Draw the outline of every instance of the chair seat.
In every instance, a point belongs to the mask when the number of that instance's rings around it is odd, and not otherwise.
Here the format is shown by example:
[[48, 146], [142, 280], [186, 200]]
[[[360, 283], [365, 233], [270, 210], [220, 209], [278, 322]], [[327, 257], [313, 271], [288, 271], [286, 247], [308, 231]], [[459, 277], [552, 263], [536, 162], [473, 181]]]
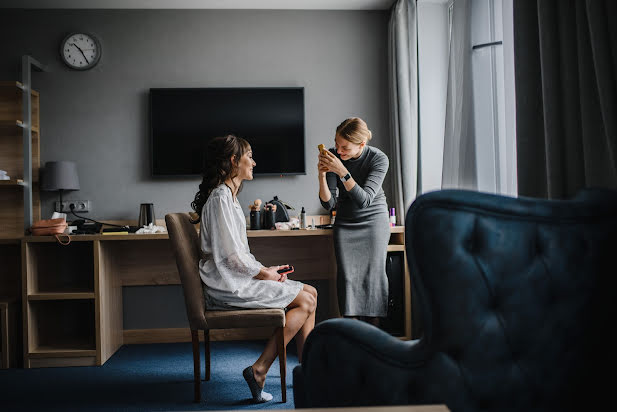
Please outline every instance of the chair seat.
[[285, 326], [285, 311], [282, 309], [243, 309], [239, 310], [217, 310], [219, 311], [208, 310], [204, 313], [208, 329], [250, 328], [257, 327], [281, 327]]

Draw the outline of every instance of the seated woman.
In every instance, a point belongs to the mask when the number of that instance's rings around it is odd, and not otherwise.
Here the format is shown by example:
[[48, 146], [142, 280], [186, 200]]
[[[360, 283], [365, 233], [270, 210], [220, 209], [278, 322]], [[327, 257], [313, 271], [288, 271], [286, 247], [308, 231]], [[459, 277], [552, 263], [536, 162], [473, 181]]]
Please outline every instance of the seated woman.
[[[246, 231], [246, 220], [237, 198], [243, 181], [253, 179], [252, 169], [256, 166], [249, 143], [244, 139], [231, 135], [223, 137], [218, 137], [210, 141], [205, 152], [203, 180], [191, 205], [199, 217], [194, 223], [200, 222], [200, 234], [201, 248], [204, 255], [200, 262], [200, 275], [204, 285], [207, 307], [213, 309], [256, 308], [286, 308], [286, 323], [284, 329], [284, 340], [285, 346], [295, 336], [300, 361], [304, 342], [314, 326], [318, 292], [312, 286], [288, 279], [286, 275], [276, 272], [286, 266], [265, 267], [250, 253]], [[254, 364], [244, 369], [243, 374], [255, 402], [265, 402], [272, 399], [272, 395], [263, 390], [266, 375], [277, 354], [275, 336], [269, 339], [263, 352]]]

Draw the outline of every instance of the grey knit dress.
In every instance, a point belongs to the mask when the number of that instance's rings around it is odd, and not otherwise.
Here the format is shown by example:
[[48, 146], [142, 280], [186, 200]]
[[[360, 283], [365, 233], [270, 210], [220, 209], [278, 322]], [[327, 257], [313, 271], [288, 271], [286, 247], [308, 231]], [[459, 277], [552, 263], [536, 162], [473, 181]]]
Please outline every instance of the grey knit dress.
[[[389, 161], [386, 155], [378, 149], [367, 145], [359, 158], [342, 161], [357, 184], [348, 192], [336, 174], [328, 172], [326, 178], [332, 196], [329, 202], [321, 202], [324, 209], [331, 210], [335, 205], [337, 210], [333, 235], [337, 267], [337, 291], [340, 314], [345, 316], [387, 317], [388, 282], [385, 270], [388, 244], [390, 235], [389, 220], [386, 198], [382, 185], [389, 166]], [[331, 148], [331, 152], [340, 159], [335, 149]], [[337, 186], [339, 195], [335, 198]]]

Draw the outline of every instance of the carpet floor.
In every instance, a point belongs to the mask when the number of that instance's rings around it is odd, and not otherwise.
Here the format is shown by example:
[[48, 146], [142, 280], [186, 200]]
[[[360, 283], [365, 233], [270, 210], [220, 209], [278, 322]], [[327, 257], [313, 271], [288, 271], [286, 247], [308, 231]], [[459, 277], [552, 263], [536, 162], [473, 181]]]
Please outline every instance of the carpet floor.
[[[0, 409], [5, 411], [24, 410], [103, 410], [126, 411], [194, 410], [267, 409], [293, 409], [292, 370], [298, 363], [293, 343], [289, 345], [287, 357], [287, 403], [282, 403], [278, 358], [272, 366], [264, 389], [275, 397], [271, 402], [253, 405], [248, 387], [242, 376], [242, 370], [257, 359], [264, 347], [265, 341], [233, 341], [229, 342], [211, 342], [211, 380], [202, 382], [202, 400], [200, 404], [193, 403], [193, 365], [191, 343], [135, 345], [124, 345], [101, 367], [76, 367], [0, 370]], [[202, 380], [204, 376], [203, 343], [201, 347]]]

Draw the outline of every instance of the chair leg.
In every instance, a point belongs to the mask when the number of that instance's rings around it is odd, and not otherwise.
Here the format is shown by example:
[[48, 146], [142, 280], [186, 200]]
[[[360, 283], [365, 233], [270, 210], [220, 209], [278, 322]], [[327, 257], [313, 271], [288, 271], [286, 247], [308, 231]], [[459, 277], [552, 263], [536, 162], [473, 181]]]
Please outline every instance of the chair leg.
[[284, 331], [283, 327], [277, 329], [276, 334], [276, 339], [278, 351], [279, 360], [280, 368], [281, 382], [282, 402], [286, 404], [286, 348], [284, 342]]
[[205, 380], [208, 381], [210, 380], [210, 366], [211, 362], [210, 351], [210, 338], [209, 331], [207, 328], [204, 332], [205, 357]]
[[194, 365], [194, 402], [201, 402], [201, 394], [200, 385], [201, 381], [200, 374], [200, 361], [199, 338], [199, 330], [191, 330], [192, 345]]

